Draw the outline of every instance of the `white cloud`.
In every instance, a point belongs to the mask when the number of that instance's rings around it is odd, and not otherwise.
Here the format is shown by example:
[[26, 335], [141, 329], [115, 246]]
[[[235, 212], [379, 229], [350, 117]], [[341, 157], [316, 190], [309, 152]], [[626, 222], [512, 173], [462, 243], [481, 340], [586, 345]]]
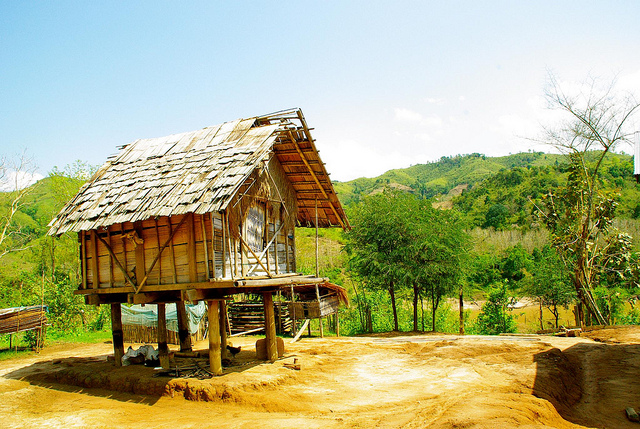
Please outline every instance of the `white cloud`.
[[395, 115], [395, 119], [404, 122], [418, 122], [422, 121], [422, 115], [419, 113], [408, 109], [402, 108], [394, 108]]
[[18, 172], [14, 170], [6, 170], [4, 177], [0, 178], [0, 192], [9, 192], [24, 188], [29, 186], [44, 178], [45, 177], [38, 173]]
[[640, 99], [640, 69], [638, 71], [620, 76], [618, 80], [618, 86], [620, 90], [631, 92], [637, 99]]
[[424, 101], [430, 104], [434, 104], [439, 105], [443, 104], [445, 101], [445, 99], [443, 98], [437, 98], [429, 97], [424, 99]]
[[331, 179], [343, 181], [351, 180], [360, 177], [375, 177], [390, 169], [407, 167], [413, 162], [411, 154], [401, 154], [397, 151], [387, 149], [382, 152], [377, 148], [372, 147], [355, 140], [342, 140], [338, 141], [334, 141], [331, 145], [327, 144], [323, 145], [322, 152], [322, 159], [326, 164], [328, 172], [335, 172]]

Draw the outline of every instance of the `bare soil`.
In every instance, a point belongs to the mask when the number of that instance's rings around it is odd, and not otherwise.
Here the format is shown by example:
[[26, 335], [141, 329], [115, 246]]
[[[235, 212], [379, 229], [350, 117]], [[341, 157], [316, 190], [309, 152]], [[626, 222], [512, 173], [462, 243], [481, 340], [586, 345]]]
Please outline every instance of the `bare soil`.
[[[640, 327], [618, 327], [590, 332], [579, 338], [564, 338], [544, 336], [508, 336], [494, 337], [393, 333], [368, 337], [305, 339], [293, 344], [286, 338], [286, 357], [273, 364], [256, 361], [253, 339], [235, 339], [242, 350], [222, 376], [210, 379], [154, 377], [155, 370], [138, 365], [120, 368], [107, 361], [112, 344], [61, 346], [46, 349], [37, 356], [0, 362], [0, 426], [9, 428], [70, 427], [181, 427], [282, 428], [403, 427], [414, 428], [553, 427], [557, 428], [600, 427], [611, 428], [640, 427], [626, 420], [624, 409], [631, 406], [640, 411]], [[300, 371], [285, 368], [295, 359], [302, 365]], [[178, 358], [175, 362], [184, 367], [193, 364], [188, 360]], [[206, 344], [201, 342], [196, 348], [206, 349]]]

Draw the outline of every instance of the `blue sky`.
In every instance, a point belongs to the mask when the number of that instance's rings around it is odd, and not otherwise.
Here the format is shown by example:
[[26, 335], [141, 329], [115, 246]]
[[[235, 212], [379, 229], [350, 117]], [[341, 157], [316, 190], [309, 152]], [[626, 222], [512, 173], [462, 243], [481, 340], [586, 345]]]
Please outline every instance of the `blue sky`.
[[34, 157], [41, 175], [78, 159], [100, 165], [119, 147], [136, 139], [161, 136], [294, 107], [302, 108], [333, 179], [348, 180], [363, 176], [376, 176], [387, 170], [436, 160], [442, 156], [478, 152], [493, 156], [529, 150], [548, 150], [522, 137], [535, 137], [540, 123], [550, 121], [542, 97], [547, 71], [552, 69], [567, 86], [590, 75], [617, 76], [621, 88], [640, 94], [640, 3], [632, 1], [497, 1], [191, 2], [19, 2], [0, 0], [0, 155], [10, 156], [25, 149]]

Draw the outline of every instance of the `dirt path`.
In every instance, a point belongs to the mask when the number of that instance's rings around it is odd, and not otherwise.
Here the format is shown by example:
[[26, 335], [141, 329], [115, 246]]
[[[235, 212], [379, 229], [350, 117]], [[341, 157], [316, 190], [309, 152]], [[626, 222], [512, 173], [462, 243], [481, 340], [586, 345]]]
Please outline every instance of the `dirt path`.
[[[442, 427], [637, 427], [626, 421], [623, 411], [626, 406], [640, 407], [632, 401], [640, 397], [640, 388], [635, 381], [640, 364], [639, 328], [627, 328], [592, 335], [598, 342], [588, 338], [412, 336], [377, 338], [306, 339], [287, 346], [287, 358], [272, 365], [255, 362], [251, 340], [244, 340], [242, 352], [237, 358], [238, 367], [219, 378], [201, 381], [192, 379], [162, 380], [148, 376], [141, 367], [115, 368], [104, 361], [111, 348], [109, 344], [86, 345], [47, 350], [37, 357], [0, 362], [0, 412], [3, 427], [109, 427], [136, 424], [152, 427], [231, 427], [235, 428], [330, 427]], [[156, 391], [159, 382], [162, 394], [148, 395], [61, 384], [55, 381], [68, 372], [82, 375], [79, 386], [106, 377], [115, 388]], [[215, 399], [210, 402], [185, 400], [188, 391], [201, 391], [199, 398]], [[286, 369], [282, 362], [291, 362], [295, 357], [302, 366], [301, 372]]]

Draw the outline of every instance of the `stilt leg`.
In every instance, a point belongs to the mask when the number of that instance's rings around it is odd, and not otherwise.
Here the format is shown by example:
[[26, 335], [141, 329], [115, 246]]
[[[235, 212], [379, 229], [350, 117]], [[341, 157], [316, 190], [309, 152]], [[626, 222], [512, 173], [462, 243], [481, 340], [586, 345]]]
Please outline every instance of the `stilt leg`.
[[178, 328], [178, 332], [180, 344], [180, 351], [187, 352], [192, 350], [191, 337], [189, 332], [188, 323], [188, 318], [184, 301], [180, 301], [176, 303], [177, 314]]
[[273, 297], [271, 292], [263, 293], [263, 300], [265, 320], [266, 345], [267, 353], [267, 359], [274, 363], [278, 358], [277, 343], [275, 325], [275, 319], [273, 303]]
[[111, 308], [112, 331], [114, 352], [115, 364], [117, 366], [122, 366], [122, 358], [124, 354], [124, 348], [123, 335], [121, 313], [121, 303], [112, 303]]
[[219, 319], [219, 300], [213, 300], [208, 302], [209, 341], [209, 355], [210, 371], [217, 376], [222, 374], [220, 326]]
[[228, 343], [227, 324], [227, 317], [226, 300], [220, 300], [219, 303], [220, 337], [221, 335], [221, 358], [223, 359], [227, 358], [227, 350], [226, 348]]
[[162, 304], [157, 304], [158, 313], [157, 334], [157, 339], [160, 364], [164, 369], [169, 369], [169, 360], [167, 340], [166, 317], [166, 308], [164, 303], [160, 303]]

